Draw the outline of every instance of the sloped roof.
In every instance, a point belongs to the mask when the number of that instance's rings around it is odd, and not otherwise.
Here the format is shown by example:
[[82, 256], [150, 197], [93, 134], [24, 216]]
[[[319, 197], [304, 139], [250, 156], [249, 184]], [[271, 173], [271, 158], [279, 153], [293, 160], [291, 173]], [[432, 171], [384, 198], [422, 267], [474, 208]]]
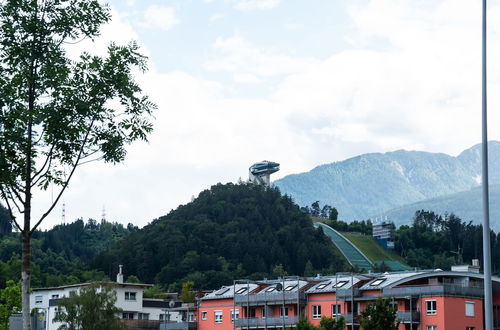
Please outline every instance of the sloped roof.
[[221, 299], [225, 299], [232, 298], [235, 294], [240, 294], [245, 295], [249, 292], [253, 292], [255, 290], [259, 287], [257, 284], [252, 283], [238, 284], [228, 286], [224, 286], [219, 289], [212, 292], [204, 296], [202, 300]]

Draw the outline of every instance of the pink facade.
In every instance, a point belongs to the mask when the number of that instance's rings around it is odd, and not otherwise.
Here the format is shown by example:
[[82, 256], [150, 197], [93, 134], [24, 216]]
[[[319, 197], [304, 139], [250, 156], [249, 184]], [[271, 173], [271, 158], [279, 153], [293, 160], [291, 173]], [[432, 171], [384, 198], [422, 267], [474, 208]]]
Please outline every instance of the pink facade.
[[[234, 295], [218, 299], [216, 294], [204, 297], [200, 302], [198, 316], [199, 330], [216, 329], [257, 329], [292, 328], [298, 320], [298, 315], [304, 315], [313, 325], [318, 326], [322, 317], [344, 317], [347, 324], [346, 329], [360, 329], [359, 322], [361, 312], [365, 310], [369, 303], [374, 301], [380, 296], [390, 298], [393, 305], [397, 307], [397, 317], [400, 323], [399, 330], [418, 330], [483, 330], [482, 275], [477, 273], [440, 271], [417, 271], [395, 273], [352, 275], [341, 277], [318, 277], [305, 280], [282, 280], [283, 285], [279, 284], [281, 280], [255, 282], [251, 289], [239, 295], [241, 285], [233, 289]], [[495, 325], [500, 325], [500, 281], [494, 278], [493, 294]], [[231, 313], [234, 309], [238, 310], [236, 320], [233, 324]]]
[[213, 329], [224, 330], [232, 330], [234, 327], [232, 318], [233, 310], [236, 310], [235, 314], [236, 318], [243, 314], [241, 308], [234, 306], [232, 297], [227, 299], [203, 300], [200, 304], [198, 310], [198, 330], [205, 330]]

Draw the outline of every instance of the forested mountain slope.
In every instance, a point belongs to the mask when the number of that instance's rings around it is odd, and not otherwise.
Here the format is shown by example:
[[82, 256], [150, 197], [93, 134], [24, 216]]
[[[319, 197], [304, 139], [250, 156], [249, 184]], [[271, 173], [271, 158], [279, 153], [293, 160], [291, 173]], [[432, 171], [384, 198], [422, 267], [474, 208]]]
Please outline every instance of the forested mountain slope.
[[[470, 190], [453, 194], [425, 200], [414, 203], [393, 209], [381, 214], [394, 221], [397, 226], [411, 223], [416, 210], [432, 210], [439, 214], [453, 213], [462, 219], [478, 224], [482, 222], [483, 218], [482, 199], [482, 187], [477, 187]], [[490, 185], [490, 208], [491, 228], [497, 232], [500, 232], [500, 222], [496, 220], [500, 218], [500, 185]]]
[[164, 286], [172, 285], [173, 289], [184, 281], [194, 281], [197, 288], [209, 289], [232, 283], [233, 279], [244, 278], [261, 278], [286, 274], [311, 275], [315, 272], [331, 273], [349, 269], [343, 258], [323, 232], [314, 228], [310, 219], [289, 197], [281, 195], [278, 190], [251, 184], [218, 184], [202, 192], [190, 203], [179, 207], [126, 238], [115, 247], [97, 257], [94, 262], [95, 267], [104, 271], [114, 265], [123, 264], [127, 273], [137, 275], [143, 282], [155, 282]]
[[[32, 287], [46, 287], [100, 280], [113, 279], [118, 269], [108, 269], [104, 271], [95, 271], [89, 268], [89, 261], [99, 253], [106, 250], [138, 228], [130, 224], [126, 227], [120, 224], [103, 221], [98, 222], [91, 219], [85, 223], [80, 219], [72, 223], [59, 225], [47, 231], [35, 231], [32, 240]], [[0, 241], [0, 288], [4, 287], [7, 280], [19, 281], [21, 269], [21, 246], [19, 233], [13, 232], [2, 237]]]
[[[470, 190], [480, 183], [481, 164], [480, 159], [480, 145], [476, 145], [455, 157], [440, 153], [435, 153], [399, 150], [394, 152], [365, 154], [339, 162], [319, 166], [306, 173], [289, 175], [273, 183], [284, 193], [289, 194], [300, 205], [304, 206], [316, 201], [336, 207], [342, 219], [350, 220], [367, 218], [381, 215], [386, 211], [405, 205], [428, 199]], [[500, 184], [500, 142], [493, 141], [489, 142], [490, 169], [490, 184]]]

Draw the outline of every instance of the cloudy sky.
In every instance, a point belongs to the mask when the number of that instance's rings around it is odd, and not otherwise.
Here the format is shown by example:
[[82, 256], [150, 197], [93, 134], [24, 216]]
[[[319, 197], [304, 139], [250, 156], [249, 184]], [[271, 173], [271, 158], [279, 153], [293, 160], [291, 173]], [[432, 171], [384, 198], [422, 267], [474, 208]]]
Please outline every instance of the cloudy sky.
[[[320, 164], [338, 161], [363, 153], [392, 151], [398, 149], [443, 152], [454, 155], [480, 141], [481, 1], [460, 0], [110, 0], [114, 21], [103, 29], [102, 38], [94, 45], [83, 43], [67, 50], [73, 55], [84, 49], [99, 53], [111, 39], [121, 43], [136, 40], [150, 59], [149, 73], [136, 76], [144, 90], [158, 106], [154, 131], [148, 143], [130, 145], [127, 161], [115, 166], [94, 163], [81, 167], [64, 197], [67, 222], [79, 217], [100, 219], [104, 208], [108, 220], [142, 226], [181, 204], [187, 203], [202, 190], [220, 182], [236, 182], [239, 178], [246, 179], [248, 168], [254, 162], [267, 159], [281, 163], [281, 171], [274, 175], [274, 179], [293, 173], [304, 172]], [[500, 1], [489, 1], [489, 75], [490, 139], [500, 139], [500, 66], [495, 59], [500, 59]], [[62, 205], [58, 205], [44, 225], [44, 229], [61, 222]], [[41, 210], [47, 197], [38, 196], [37, 208]]]

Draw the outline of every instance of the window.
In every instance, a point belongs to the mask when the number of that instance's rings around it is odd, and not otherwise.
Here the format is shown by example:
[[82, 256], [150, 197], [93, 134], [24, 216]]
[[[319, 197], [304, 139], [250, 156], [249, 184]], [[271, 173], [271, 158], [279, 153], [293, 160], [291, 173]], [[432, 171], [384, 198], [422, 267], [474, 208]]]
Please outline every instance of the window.
[[214, 311], [214, 315], [215, 323], [222, 323], [223, 317], [223, 312], [219, 310], [218, 311]]
[[237, 293], [235, 294], [242, 294], [247, 291], [247, 288], [243, 287], [245, 288], [241, 288], [235, 292]]
[[133, 320], [134, 318], [134, 314], [132, 313], [122, 313], [122, 318], [125, 319]]
[[194, 312], [189, 312], [188, 315], [188, 322], [193, 322], [194, 320]]
[[433, 315], [437, 314], [437, 309], [436, 300], [426, 300], [426, 314], [429, 315]]
[[149, 320], [149, 313], [138, 313], [138, 319], [141, 320]]
[[160, 314], [159, 316], [159, 320], [162, 321], [167, 320], [165, 321], [170, 321], [170, 315], [169, 313], [167, 314]]
[[290, 291], [294, 289], [294, 288], [298, 286], [296, 285], [290, 285], [286, 287], [284, 291]]
[[266, 289], [266, 292], [271, 292], [275, 291], [276, 288], [274, 287], [268, 287], [270, 288]]
[[334, 316], [340, 314], [341, 314], [341, 309], [340, 304], [332, 304], [332, 316]]
[[230, 290], [230, 288], [224, 288], [220, 289], [217, 293], [216, 291], [215, 295], [220, 296], [224, 294]]
[[234, 322], [234, 320], [238, 320], [239, 318], [239, 310], [237, 309], [235, 310], [231, 310], [231, 321]]
[[58, 299], [59, 297], [59, 295], [57, 294], [53, 294], [51, 297], [51, 299]]
[[465, 315], [470, 317], [474, 317], [474, 302], [466, 301], [465, 304]]
[[40, 296], [35, 296], [35, 304], [41, 304], [43, 301], [43, 296], [39, 295]]
[[330, 282], [326, 282], [328, 283], [323, 283], [318, 285], [316, 288], [318, 290], [324, 289], [324, 288], [330, 284], [332, 283]]
[[263, 307], [262, 310], [262, 318], [265, 318], [266, 316], [266, 307]]
[[385, 281], [387, 280], [384, 278], [380, 279], [377, 279], [373, 281], [370, 285], [371, 286], [378, 286]]
[[427, 330], [437, 330], [437, 326], [433, 325], [429, 325], [428, 327], [427, 325]]
[[341, 281], [337, 282], [334, 286], [334, 288], [339, 288], [343, 286], [347, 283], [349, 282], [347, 281]]
[[136, 292], [125, 292], [125, 300], [131, 300], [135, 301], [136, 299]]
[[284, 318], [288, 317], [288, 307], [281, 307], [280, 310], [280, 317], [286, 317]]
[[466, 327], [466, 330], [475, 330], [475, 327]]
[[312, 318], [315, 319], [320, 319], [321, 317], [321, 305], [313, 305], [312, 308]]
[[202, 311], [201, 316], [202, 320], [206, 320], [207, 318], [207, 312], [206, 311]]

